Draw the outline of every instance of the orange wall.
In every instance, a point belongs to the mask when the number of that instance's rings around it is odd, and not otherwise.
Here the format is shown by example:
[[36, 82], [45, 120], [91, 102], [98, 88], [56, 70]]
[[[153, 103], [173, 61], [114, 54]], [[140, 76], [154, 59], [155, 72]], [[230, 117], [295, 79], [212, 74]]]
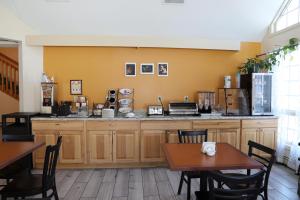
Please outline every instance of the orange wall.
[[[248, 58], [252, 57], [261, 52], [261, 43], [241, 43], [241, 51], [235, 51], [206, 50], [184, 49], [150, 48], [92, 47], [44, 47], [44, 70], [49, 76], [54, 76], [57, 83], [57, 92], [58, 100], [71, 100], [69, 81], [73, 79], [79, 79], [83, 80], [83, 94], [89, 97], [90, 103], [95, 102], [104, 102], [107, 90], [111, 88], [121, 88], [126, 87], [135, 89], [135, 108], [145, 108], [149, 104], [156, 104], [158, 95], [162, 96], [164, 103], [173, 100], [178, 100], [182, 101], [184, 96], [189, 96], [192, 101], [198, 90], [212, 90], [217, 91], [217, 87], [223, 87], [223, 79], [224, 75], [232, 75], [233, 80], [237, 71], [237, 67]], [[169, 62], [169, 77], [158, 77], [156, 67], [154, 75], [139, 75], [139, 63], [157, 63], [160, 62]], [[137, 62], [137, 77], [125, 77], [124, 72], [124, 64], [127, 62]]]
[[14, 60], [17, 62], [18, 62], [18, 48], [14, 47], [10, 48], [5, 47], [4, 49], [4, 47], [0, 47], [0, 53], [1, 53]]

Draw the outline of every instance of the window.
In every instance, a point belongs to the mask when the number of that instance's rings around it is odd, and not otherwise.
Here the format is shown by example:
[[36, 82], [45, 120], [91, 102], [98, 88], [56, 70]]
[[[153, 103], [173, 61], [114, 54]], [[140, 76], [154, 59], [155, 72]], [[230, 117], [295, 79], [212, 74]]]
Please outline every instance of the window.
[[300, 51], [299, 49], [290, 54], [286, 59], [287, 60], [282, 61], [276, 72], [275, 71], [278, 81], [276, 90], [277, 105], [280, 112], [280, 129], [285, 132], [286, 132], [287, 136], [287, 143], [292, 143], [293, 141], [298, 139], [300, 132], [300, 126], [299, 128], [300, 122]]
[[[288, 166], [292, 168], [296, 169], [298, 165], [298, 158], [300, 155], [300, 150], [298, 144], [300, 141], [300, 48], [288, 55], [285, 59], [281, 61], [280, 65], [274, 67], [273, 84], [273, 94], [274, 92], [273, 101], [273, 107], [276, 114], [279, 118], [278, 125], [278, 132], [277, 145], [278, 161], [282, 163], [282, 158], [287, 157], [288, 159]], [[289, 150], [289, 153], [284, 152], [287, 146]]]
[[274, 33], [285, 29], [296, 24], [299, 24], [300, 20], [300, 0], [288, 0], [284, 5], [283, 9], [282, 10], [278, 16], [277, 16], [272, 24], [272, 32]]

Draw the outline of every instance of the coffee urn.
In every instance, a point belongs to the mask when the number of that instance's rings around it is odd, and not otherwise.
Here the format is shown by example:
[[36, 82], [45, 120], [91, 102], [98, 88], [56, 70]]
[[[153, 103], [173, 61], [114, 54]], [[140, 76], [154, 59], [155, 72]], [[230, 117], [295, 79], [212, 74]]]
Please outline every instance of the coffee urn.
[[52, 106], [54, 106], [55, 98], [55, 87], [56, 83], [52, 82], [42, 82], [41, 85], [41, 113], [44, 114], [52, 114]]

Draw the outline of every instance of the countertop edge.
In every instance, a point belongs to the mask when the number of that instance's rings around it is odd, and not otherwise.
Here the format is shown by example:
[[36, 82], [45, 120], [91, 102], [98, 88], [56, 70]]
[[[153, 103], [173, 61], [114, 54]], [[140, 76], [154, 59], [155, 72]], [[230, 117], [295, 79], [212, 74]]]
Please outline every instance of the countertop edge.
[[98, 117], [100, 118], [91, 117], [93, 118], [83, 117], [76, 118], [62, 117], [35, 117], [30, 119], [33, 121], [45, 121], [43, 120], [52, 121], [58, 121], [56, 120], [63, 121], [160, 121], [181, 120], [239, 120], [254, 119], [252, 120], [259, 119], [278, 119], [278, 117], [276, 116], [206, 116], [192, 117], [188, 116], [182, 117], [175, 117], [166, 116], [162, 117], [138, 117], [130, 118], [122, 117], [108, 118], [104, 118]]

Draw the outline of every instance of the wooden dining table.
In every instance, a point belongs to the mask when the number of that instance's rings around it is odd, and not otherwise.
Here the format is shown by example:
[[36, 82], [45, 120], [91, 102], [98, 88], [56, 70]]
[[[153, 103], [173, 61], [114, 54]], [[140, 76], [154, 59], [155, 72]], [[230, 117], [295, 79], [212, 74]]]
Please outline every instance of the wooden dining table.
[[[202, 144], [164, 144], [163, 149], [165, 153], [166, 159], [169, 166], [170, 170], [179, 171], [209, 171], [222, 170], [245, 169], [262, 169], [263, 165], [259, 162], [251, 158], [247, 155], [240, 151], [234, 147], [226, 143], [216, 143], [216, 154], [213, 156], [209, 156], [201, 152]], [[205, 199], [204, 195], [207, 196], [207, 181], [200, 182], [205, 183], [200, 186], [200, 191], [196, 192], [197, 199]]]
[[0, 169], [2, 169], [20, 159], [28, 155], [45, 144], [45, 142], [31, 142], [25, 141], [19, 142], [6, 142], [0, 141]]

